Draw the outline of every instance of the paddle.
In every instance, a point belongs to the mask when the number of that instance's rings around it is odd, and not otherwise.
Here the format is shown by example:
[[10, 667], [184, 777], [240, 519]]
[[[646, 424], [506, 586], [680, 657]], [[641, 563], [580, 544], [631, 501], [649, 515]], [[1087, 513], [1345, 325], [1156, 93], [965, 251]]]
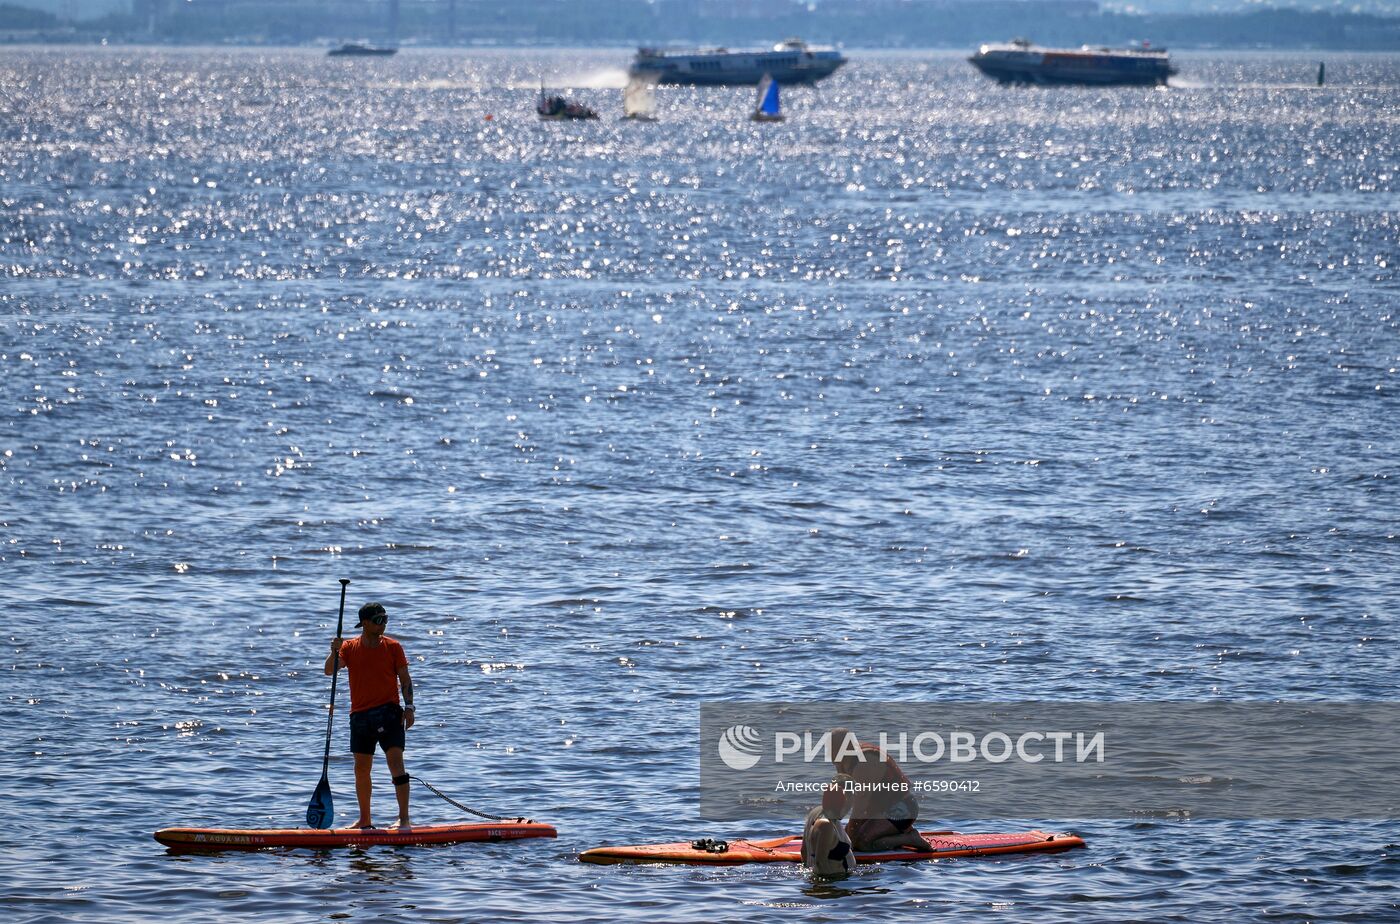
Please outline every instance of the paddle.
[[[332, 685], [326, 735], [322, 775], [308, 805], [306, 817], [307, 828], [322, 829], [333, 827], [333, 800], [328, 778], [329, 755], [333, 725], [335, 699], [338, 675], [338, 649], [333, 655]], [[343, 622], [346, 594], [350, 580], [342, 578], [337, 629], [337, 639], [341, 637], [343, 629]]]

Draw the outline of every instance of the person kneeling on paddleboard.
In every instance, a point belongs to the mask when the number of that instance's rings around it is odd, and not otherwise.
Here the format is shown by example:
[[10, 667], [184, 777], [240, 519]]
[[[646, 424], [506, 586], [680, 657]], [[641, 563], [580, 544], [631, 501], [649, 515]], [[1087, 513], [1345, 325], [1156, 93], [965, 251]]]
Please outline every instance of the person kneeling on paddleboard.
[[803, 864], [819, 876], [828, 877], [845, 875], [855, 868], [856, 860], [850, 838], [841, 823], [853, 800], [851, 790], [852, 778], [844, 774], [838, 774], [823, 788], [821, 804], [808, 813], [804, 827], [801, 856]]
[[847, 831], [855, 850], [863, 853], [887, 851], [907, 847], [925, 851], [927, 845], [915, 826], [919, 807], [909, 780], [893, 758], [886, 754], [876, 745], [858, 741], [849, 729], [837, 728], [830, 733], [831, 758], [838, 773], [845, 773], [853, 779], [854, 797]]
[[[409, 810], [410, 778], [404, 767], [405, 731], [415, 723], [412, 683], [405, 654], [399, 642], [385, 634], [388, 615], [380, 603], [367, 603], [359, 611], [360, 637], [348, 639], [334, 638], [323, 670], [329, 676], [343, 664], [348, 670], [351, 699], [350, 728], [359, 818], [353, 827], [373, 828], [371, 808], [373, 756], [377, 745], [382, 748], [392, 777], [399, 809], [398, 827], [410, 827]], [[399, 703], [400, 687], [403, 695], [403, 707]]]

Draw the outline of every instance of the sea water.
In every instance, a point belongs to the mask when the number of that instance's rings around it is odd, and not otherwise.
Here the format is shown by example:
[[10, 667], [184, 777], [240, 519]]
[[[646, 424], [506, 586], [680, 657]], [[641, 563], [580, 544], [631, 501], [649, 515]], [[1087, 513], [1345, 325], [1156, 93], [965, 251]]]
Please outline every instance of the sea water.
[[[1075, 830], [1091, 849], [1056, 855], [865, 867], [840, 885], [814, 884], [793, 866], [596, 868], [574, 860], [591, 845], [786, 833], [799, 818], [721, 825], [698, 817], [698, 704], [720, 700], [1369, 700], [1395, 695], [1400, 577], [1399, 56], [1327, 55], [1328, 87], [1311, 87], [1317, 55], [1184, 54], [1170, 89], [1000, 88], [951, 53], [863, 53], [818, 89], [788, 89], [785, 124], [751, 124], [751, 89], [660, 88], [656, 124], [619, 121], [626, 51], [406, 51], [389, 60], [326, 59], [319, 50], [8, 48], [0, 51], [0, 540], [5, 644], [0, 770], [8, 780], [0, 905], [14, 921], [280, 920], [818, 920], [885, 919], [1373, 921], [1400, 913], [1394, 822], [1309, 823], [958, 817], [955, 806], [924, 805], [925, 827]], [[330, 684], [320, 668], [337, 623], [338, 578], [351, 578], [350, 607], [380, 599], [410, 659], [419, 711], [406, 754], [409, 769], [474, 808], [555, 823], [559, 840], [433, 848], [171, 857], [149, 835], [169, 825], [298, 826], [319, 776]], [[540, 78], [603, 111], [594, 123], [539, 123], [532, 106]], [[340, 823], [355, 812], [341, 683], [330, 773]], [[418, 788], [415, 820], [456, 821], [461, 813]], [[377, 820], [392, 821], [387, 773], [379, 768]]]

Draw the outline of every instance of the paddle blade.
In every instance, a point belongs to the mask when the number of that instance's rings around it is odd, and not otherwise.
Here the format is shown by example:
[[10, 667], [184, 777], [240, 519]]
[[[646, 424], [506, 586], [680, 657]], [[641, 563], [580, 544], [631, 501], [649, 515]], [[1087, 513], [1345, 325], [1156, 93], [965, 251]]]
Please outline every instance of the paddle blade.
[[308, 805], [306, 819], [307, 827], [313, 829], [327, 829], [333, 826], [333, 800], [328, 778], [323, 774]]

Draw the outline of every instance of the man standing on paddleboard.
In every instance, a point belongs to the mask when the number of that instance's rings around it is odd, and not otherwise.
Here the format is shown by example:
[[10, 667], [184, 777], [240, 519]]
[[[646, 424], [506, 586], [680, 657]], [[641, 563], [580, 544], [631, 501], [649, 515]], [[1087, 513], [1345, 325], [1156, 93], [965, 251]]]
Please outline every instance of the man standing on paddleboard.
[[[360, 637], [346, 640], [334, 638], [323, 670], [329, 677], [341, 664], [348, 669], [351, 703], [350, 726], [359, 819], [352, 827], [373, 828], [371, 808], [373, 756], [377, 745], [382, 748], [391, 774], [399, 809], [398, 828], [410, 827], [409, 812], [410, 777], [404, 767], [405, 731], [414, 724], [413, 688], [405, 654], [399, 642], [385, 634], [388, 616], [380, 603], [366, 603], [359, 611]], [[399, 700], [400, 688], [403, 696], [403, 707]]]
[[923, 850], [928, 847], [915, 826], [919, 807], [909, 780], [895, 760], [876, 745], [858, 741], [853, 733], [843, 727], [830, 732], [830, 756], [838, 773], [845, 773], [853, 779], [854, 799], [851, 809], [851, 818], [846, 829], [855, 850], [864, 853], [882, 852], [907, 847]]

